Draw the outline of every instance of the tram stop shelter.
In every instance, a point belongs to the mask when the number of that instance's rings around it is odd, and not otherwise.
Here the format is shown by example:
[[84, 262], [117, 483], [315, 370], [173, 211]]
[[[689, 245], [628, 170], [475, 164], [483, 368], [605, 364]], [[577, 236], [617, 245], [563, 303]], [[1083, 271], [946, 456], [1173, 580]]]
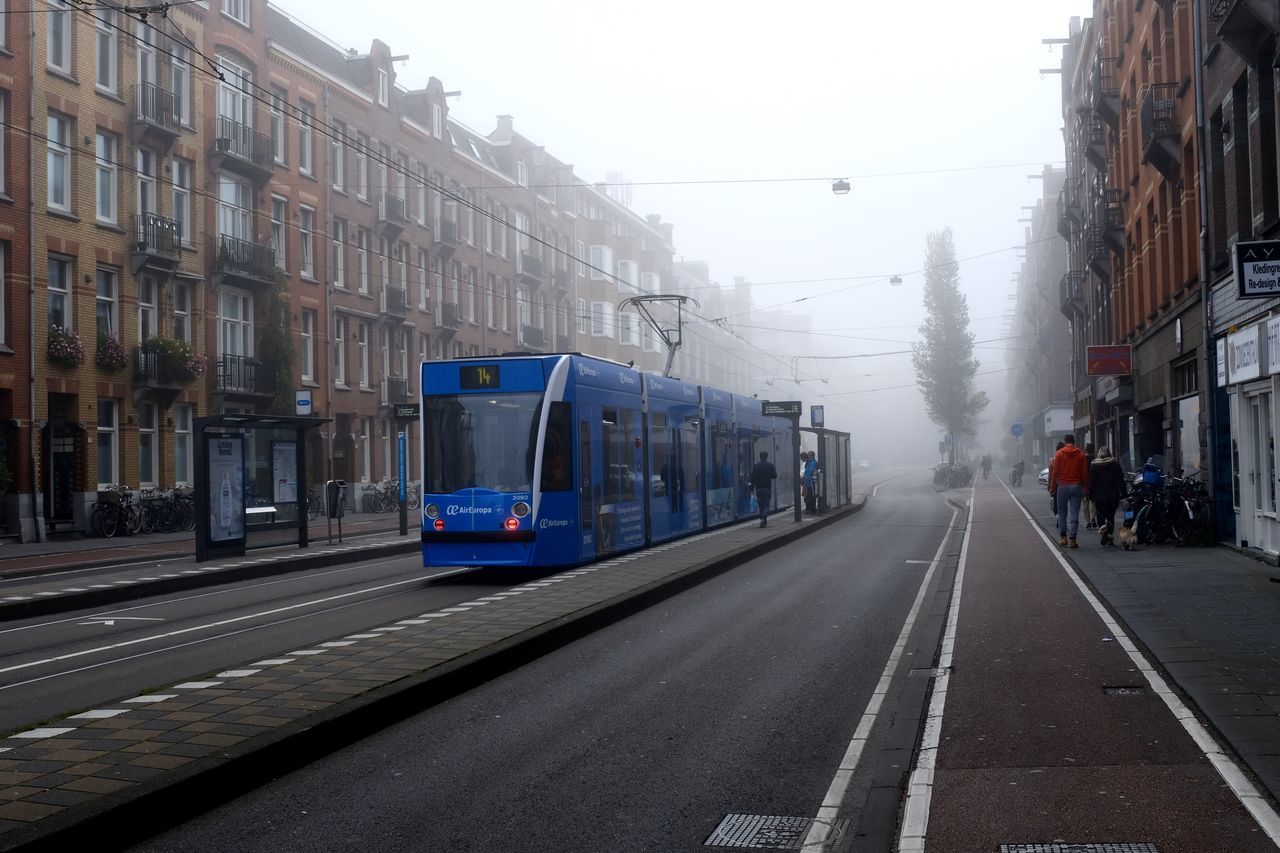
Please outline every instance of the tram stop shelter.
[[814, 490], [817, 498], [817, 510], [820, 514], [831, 508], [845, 506], [852, 502], [852, 469], [850, 433], [831, 430], [820, 427], [801, 427], [800, 432], [816, 436], [818, 471]]
[[247, 413], [227, 413], [194, 419], [194, 492], [196, 512], [196, 561], [243, 555], [249, 548], [296, 543], [300, 549], [309, 545], [307, 504], [309, 491], [307, 472], [307, 433], [329, 422], [330, 418]]

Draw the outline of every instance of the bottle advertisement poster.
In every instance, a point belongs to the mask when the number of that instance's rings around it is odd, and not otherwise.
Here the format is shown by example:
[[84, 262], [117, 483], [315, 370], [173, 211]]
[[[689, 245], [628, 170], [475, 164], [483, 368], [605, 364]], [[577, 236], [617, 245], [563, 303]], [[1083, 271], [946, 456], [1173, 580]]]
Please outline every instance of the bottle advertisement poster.
[[209, 483], [210, 531], [210, 542], [222, 544], [244, 540], [245, 535], [245, 522], [243, 492], [244, 463], [243, 436], [239, 435], [206, 435], [210, 475]]
[[297, 443], [293, 441], [273, 441], [272, 444], [273, 500], [277, 504], [298, 502], [298, 492], [296, 454]]

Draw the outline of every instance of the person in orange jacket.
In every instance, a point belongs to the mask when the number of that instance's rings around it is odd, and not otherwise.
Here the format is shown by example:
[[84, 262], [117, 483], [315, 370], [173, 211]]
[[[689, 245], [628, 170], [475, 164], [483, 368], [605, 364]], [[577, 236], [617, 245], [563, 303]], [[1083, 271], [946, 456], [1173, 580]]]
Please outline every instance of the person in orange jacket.
[[1064, 439], [1062, 448], [1057, 451], [1050, 466], [1049, 482], [1048, 486], [1050, 493], [1056, 495], [1057, 523], [1060, 535], [1059, 544], [1071, 548], [1078, 548], [1077, 537], [1081, 504], [1089, 489], [1089, 467], [1085, 453], [1074, 444], [1074, 435], [1066, 435]]

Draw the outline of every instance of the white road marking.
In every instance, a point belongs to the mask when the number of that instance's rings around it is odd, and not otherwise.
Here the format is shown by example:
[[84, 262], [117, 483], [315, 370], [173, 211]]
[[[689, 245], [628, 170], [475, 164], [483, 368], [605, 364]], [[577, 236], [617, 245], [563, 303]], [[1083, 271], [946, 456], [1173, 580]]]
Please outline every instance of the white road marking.
[[186, 682], [175, 685], [173, 689], [187, 689], [194, 690], [205, 689], [219, 686], [224, 682], [210, 680], [208, 681], [196, 681]]
[[124, 704], [150, 704], [177, 698], [178, 694], [146, 694], [123, 700]]
[[10, 735], [8, 739], [39, 739], [53, 737], [75, 731], [76, 727], [48, 727], [32, 729]]
[[222, 679], [245, 677], [259, 673], [261, 669], [240, 669], [236, 670], [229, 670], [219, 673], [214, 677]]
[[[838, 816], [840, 807], [860, 760], [895, 672], [899, 666], [936, 569], [942, 560], [950, 532], [944, 534], [933, 559], [920, 584], [917, 594], [871, 698], [866, 707], [809, 831], [804, 843], [804, 849], [823, 849], [829, 840], [833, 824]], [[953, 508], [948, 530], [953, 526], [960, 510]]]
[[274, 658], [256, 662], [252, 665], [257, 666], [272, 666], [285, 664], [293, 662], [293, 658]]
[[70, 716], [66, 718], [70, 720], [91, 719], [108, 719], [128, 712], [129, 709], [103, 709], [93, 710]]
[[99, 625], [104, 626], [114, 626], [117, 621], [165, 621], [161, 618], [157, 617], [135, 617], [113, 616], [104, 616], [100, 617], [90, 617], [88, 621], [77, 623], [83, 626]]

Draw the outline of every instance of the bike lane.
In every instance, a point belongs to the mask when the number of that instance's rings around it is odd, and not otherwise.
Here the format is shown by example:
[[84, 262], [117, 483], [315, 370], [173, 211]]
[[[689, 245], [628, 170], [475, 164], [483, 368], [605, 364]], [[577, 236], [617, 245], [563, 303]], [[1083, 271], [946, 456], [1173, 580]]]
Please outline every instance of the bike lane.
[[1241, 772], [1224, 755], [1114, 622], [1095, 604], [1058, 551], [998, 480], [977, 483], [928, 720], [912, 776], [900, 839], [900, 850], [1030, 852], [1125, 850], [1144, 853], [1208, 853], [1276, 850], [1280, 819]]

